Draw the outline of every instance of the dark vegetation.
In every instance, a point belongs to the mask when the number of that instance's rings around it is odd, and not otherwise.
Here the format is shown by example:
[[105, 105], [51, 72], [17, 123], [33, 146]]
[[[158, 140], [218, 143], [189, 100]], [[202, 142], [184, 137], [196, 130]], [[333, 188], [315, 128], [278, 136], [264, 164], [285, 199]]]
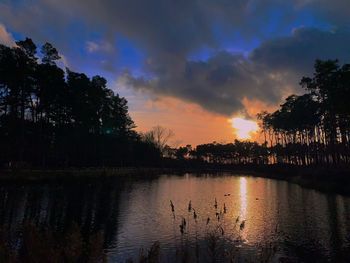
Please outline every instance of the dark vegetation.
[[236, 140], [232, 143], [225, 144], [213, 143], [198, 145], [194, 150], [190, 145], [173, 150], [171, 154], [175, 160], [184, 160], [202, 167], [210, 167], [220, 169], [248, 170], [270, 177], [289, 180], [307, 187], [316, 188], [320, 190], [349, 194], [350, 184], [350, 107], [349, 103], [350, 95], [350, 63], [340, 66], [337, 60], [322, 61], [318, 60], [315, 63], [315, 71], [313, 77], [303, 77], [300, 84], [306, 93], [302, 95], [292, 95], [288, 97], [278, 110], [272, 113], [264, 112], [258, 114], [264, 142], [261, 144], [254, 142]]
[[0, 229], [0, 262], [16, 263], [17, 262], [39, 263], [80, 262], [107, 262], [106, 256], [103, 252], [103, 233], [99, 232], [93, 233], [88, 239], [84, 238], [81, 228], [77, 224], [73, 224], [68, 228], [62, 232], [48, 227], [35, 225], [33, 222], [25, 222], [15, 235], [11, 234], [7, 229]]
[[[63, 70], [58, 64], [60, 58], [59, 53], [51, 44], [45, 43], [38, 52], [32, 40], [27, 38], [23, 41], [18, 41], [14, 47], [0, 46], [0, 168], [2, 168], [2, 178], [8, 178], [9, 173], [15, 174], [22, 170], [30, 170], [29, 176], [35, 177], [34, 169], [69, 170], [65, 168], [104, 167], [158, 167], [179, 170], [201, 171], [218, 170], [252, 171], [278, 178], [290, 178], [307, 186], [320, 182], [321, 189], [344, 192], [350, 184], [349, 175], [350, 149], [350, 108], [348, 104], [350, 97], [350, 64], [340, 66], [337, 60], [316, 61], [314, 77], [303, 77], [300, 83], [306, 92], [302, 95], [292, 95], [273, 113], [263, 112], [258, 115], [264, 140], [263, 143], [236, 140], [232, 143], [223, 144], [215, 142], [199, 145], [193, 149], [190, 144], [184, 147], [172, 148], [168, 146], [169, 140], [174, 134], [169, 130], [158, 126], [143, 134], [138, 133], [134, 130], [136, 126], [129, 115], [126, 99], [107, 88], [107, 82], [103, 77], [97, 76], [89, 77], [82, 73], [74, 72], [67, 68]], [[125, 170], [103, 170], [97, 174], [111, 175], [125, 174]], [[18, 179], [28, 174], [19, 172]]]
[[[116, 242], [119, 223], [118, 216], [123, 190], [130, 185], [130, 180], [115, 177], [111, 178], [94, 179], [86, 178], [81, 180], [50, 184], [23, 184], [19, 182], [12, 184], [0, 183], [0, 262], [44, 262], [106, 262], [106, 257], [103, 250]], [[131, 182], [138, 181], [134, 177]]]
[[300, 83], [307, 93], [300, 96], [292, 95], [287, 98], [285, 103], [281, 105], [280, 109], [271, 114], [265, 113], [259, 114], [263, 124], [263, 132], [268, 135], [270, 146], [273, 150], [275, 162], [281, 162], [290, 164], [305, 165], [310, 165], [314, 164], [319, 165], [337, 165], [350, 163], [350, 108], [349, 104], [350, 94], [350, 64], [346, 64], [340, 67], [337, 60], [321, 61], [317, 60], [315, 64], [315, 72], [313, 77], [303, 77]]
[[60, 58], [58, 51], [49, 43], [42, 45], [40, 54], [37, 54], [37, 48], [30, 38], [16, 43], [15, 47], [0, 46], [0, 162], [1, 166], [20, 167], [44, 167], [115, 166], [145, 165], [159, 162], [160, 155], [159, 150], [144, 140], [133, 129], [135, 125], [128, 113], [127, 100], [107, 88], [107, 82], [103, 77], [97, 76], [89, 78], [84, 74], [74, 72], [68, 69], [63, 70], [55, 64]]
[[315, 72], [313, 77], [303, 77], [300, 83], [307, 93], [301, 95], [290, 95], [278, 110], [272, 113], [264, 112], [258, 114], [265, 143], [260, 144], [253, 142], [237, 140], [233, 143], [226, 144], [214, 143], [199, 145], [193, 150], [190, 145], [174, 150], [173, 157], [179, 159], [194, 159], [214, 164], [285, 164], [301, 166], [330, 166], [335, 167], [348, 166], [350, 162], [350, 63], [339, 67], [338, 60], [321, 61], [317, 60], [315, 64]]

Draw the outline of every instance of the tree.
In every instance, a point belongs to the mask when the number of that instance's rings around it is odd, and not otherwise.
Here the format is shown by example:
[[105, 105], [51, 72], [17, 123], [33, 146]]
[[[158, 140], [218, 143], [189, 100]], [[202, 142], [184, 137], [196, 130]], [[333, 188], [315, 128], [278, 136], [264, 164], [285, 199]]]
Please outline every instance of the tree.
[[152, 143], [164, 156], [166, 147], [169, 141], [174, 135], [173, 131], [169, 129], [165, 128], [161, 126], [155, 126], [149, 131], [143, 134], [143, 140], [149, 143]]
[[[60, 58], [58, 50], [49, 43], [45, 43], [41, 48], [42, 57], [41, 62], [36, 56], [36, 46], [30, 38], [17, 42], [15, 47], [7, 47], [0, 44], [0, 142], [3, 151], [0, 152], [0, 164], [11, 163], [26, 163], [35, 166], [65, 166], [72, 165], [76, 166], [97, 165], [131, 165], [139, 163], [155, 162], [159, 162], [159, 150], [150, 144], [144, 142], [138, 134], [134, 131], [135, 125], [129, 114], [127, 100], [107, 88], [107, 80], [100, 76], [88, 77], [85, 73], [74, 72], [68, 69], [64, 70], [57, 66], [56, 61]], [[142, 157], [146, 152], [150, 154], [147, 158]]]
[[41, 52], [43, 55], [42, 61], [44, 64], [55, 65], [55, 61], [61, 59], [58, 52], [56, 48], [53, 47], [53, 45], [47, 42], [42, 46], [41, 51]]
[[323, 61], [317, 60], [315, 63], [315, 72], [313, 77], [303, 77], [300, 84], [308, 92], [302, 96], [290, 95], [278, 110], [272, 113], [262, 113], [258, 116], [261, 121], [264, 132], [269, 136], [272, 159], [276, 162], [290, 163], [301, 165], [319, 164], [325, 163], [329, 165], [349, 162], [349, 131], [350, 127], [349, 122], [350, 112], [347, 106], [349, 95], [350, 74], [349, 72], [350, 66], [346, 64], [340, 67], [337, 60], [331, 60]]

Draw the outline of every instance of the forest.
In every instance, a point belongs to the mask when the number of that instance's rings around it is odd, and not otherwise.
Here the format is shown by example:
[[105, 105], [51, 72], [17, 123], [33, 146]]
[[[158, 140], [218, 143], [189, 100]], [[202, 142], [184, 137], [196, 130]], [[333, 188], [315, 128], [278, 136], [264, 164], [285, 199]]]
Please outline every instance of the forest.
[[49, 43], [45, 43], [38, 54], [36, 45], [27, 37], [24, 41], [18, 41], [14, 47], [0, 46], [0, 167], [59, 167], [144, 166], [175, 165], [177, 161], [182, 163], [240, 165], [245, 164], [265, 165], [270, 164], [287, 164], [303, 166], [316, 165], [342, 165], [350, 163], [350, 107], [348, 103], [350, 96], [350, 64], [340, 65], [337, 60], [316, 61], [313, 77], [303, 77], [300, 82], [300, 87], [304, 90], [303, 95], [290, 95], [275, 113], [261, 112], [257, 117], [259, 121], [263, 138], [263, 143], [236, 140], [232, 143], [222, 144], [216, 142], [199, 145], [193, 149], [190, 145], [184, 147], [172, 148], [167, 145], [168, 139], [173, 135], [171, 131], [158, 126], [151, 131], [144, 134], [138, 133], [134, 130], [136, 126], [129, 115], [127, 101], [107, 87], [107, 80], [100, 76], [89, 77], [83, 73], [73, 72], [68, 67], [64, 70], [56, 64], [60, 57], [59, 52]]
[[123, 166], [142, 165], [159, 162], [160, 152], [154, 145], [142, 140], [141, 136], [134, 131], [135, 125], [128, 112], [127, 100], [107, 88], [107, 80], [100, 76], [87, 77], [84, 73], [74, 72], [68, 69], [64, 70], [57, 66], [57, 62], [60, 58], [59, 53], [50, 43], [45, 43], [37, 54], [37, 47], [30, 38], [17, 42], [15, 47], [0, 46], [0, 165], [10, 167], [63, 167], [96, 166]]
[[292, 95], [288, 97], [278, 110], [272, 113], [263, 112], [258, 116], [262, 121], [262, 127], [265, 138], [265, 142], [269, 144], [273, 158], [272, 162], [278, 162], [301, 165], [325, 164], [329, 165], [348, 164], [350, 161], [350, 107], [349, 103], [350, 95], [350, 63], [340, 66], [338, 60], [330, 60], [324, 61], [316, 60], [314, 68], [314, 75], [311, 77], [303, 77], [300, 82], [301, 87], [307, 92], [303, 95]]

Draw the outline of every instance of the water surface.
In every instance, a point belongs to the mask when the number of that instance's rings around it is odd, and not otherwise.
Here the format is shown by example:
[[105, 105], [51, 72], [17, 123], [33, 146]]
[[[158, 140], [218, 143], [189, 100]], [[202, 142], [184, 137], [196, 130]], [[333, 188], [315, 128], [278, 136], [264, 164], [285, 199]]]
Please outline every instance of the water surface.
[[[279, 244], [277, 254], [290, 257], [296, 261], [314, 262], [315, 257], [324, 261], [342, 262], [350, 244], [350, 198], [338, 195], [325, 194], [283, 181], [227, 174], [216, 175], [208, 174], [196, 175], [186, 174], [182, 176], [172, 175], [165, 175], [149, 178], [131, 178], [100, 180], [90, 180], [82, 182], [68, 182], [57, 184], [33, 184], [19, 185], [9, 184], [0, 186], [0, 223], [14, 230], [20, 227], [22, 222], [28, 220], [57, 229], [63, 228], [74, 222], [78, 224], [87, 236], [94, 231], [103, 231], [105, 252], [111, 262], [123, 262], [128, 258], [136, 258], [142, 248], [148, 249], [155, 241], [159, 241], [162, 251], [162, 260], [171, 261], [176, 250], [185, 243], [190, 246], [196, 242], [204, 244], [209, 232], [219, 226], [225, 230], [224, 235], [225, 240], [235, 242], [239, 239], [239, 246], [244, 247], [248, 254], [262, 244], [268, 244], [272, 241]], [[184, 235], [180, 233], [179, 223], [185, 218], [187, 225]], [[171, 212], [170, 199], [174, 203], [175, 213]], [[194, 210], [188, 211], [189, 200]], [[193, 219], [193, 211], [196, 211], [197, 219]], [[244, 227], [240, 229], [240, 224], [244, 221]], [[215, 198], [218, 202], [215, 209]]]

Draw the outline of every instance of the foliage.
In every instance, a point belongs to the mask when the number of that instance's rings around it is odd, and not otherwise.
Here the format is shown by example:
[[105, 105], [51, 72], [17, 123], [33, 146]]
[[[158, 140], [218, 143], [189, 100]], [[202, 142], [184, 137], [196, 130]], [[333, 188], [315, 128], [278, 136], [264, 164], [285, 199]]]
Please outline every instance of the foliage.
[[347, 164], [350, 162], [350, 109], [348, 102], [350, 95], [350, 65], [346, 64], [340, 67], [337, 60], [322, 61], [318, 60], [315, 63], [315, 72], [313, 77], [303, 77], [300, 84], [308, 92], [302, 96], [290, 95], [278, 110], [272, 113], [263, 112], [258, 116], [262, 121], [262, 126], [264, 134], [269, 138], [271, 158], [275, 163], [284, 163], [301, 165], [324, 164], [330, 165]]
[[149, 131], [142, 134], [142, 138], [145, 142], [155, 146], [163, 156], [167, 156], [168, 145], [169, 141], [174, 135], [173, 131], [171, 130], [158, 125], [154, 127]]
[[84, 74], [71, 71], [70, 69], [63, 70], [55, 64], [60, 58], [58, 51], [49, 43], [45, 43], [41, 48], [41, 61], [38, 57], [37, 48], [30, 38], [23, 41], [18, 41], [16, 46], [11, 48], [0, 44], [0, 143], [2, 147], [0, 154], [0, 165], [8, 165], [12, 167], [29, 165], [39, 167], [87, 166], [122, 165], [137, 165], [157, 162], [160, 156], [158, 149], [153, 145], [143, 141], [138, 134], [134, 131], [135, 125], [128, 112], [127, 100], [107, 88], [107, 80], [100, 76], [94, 76], [90, 78]]

